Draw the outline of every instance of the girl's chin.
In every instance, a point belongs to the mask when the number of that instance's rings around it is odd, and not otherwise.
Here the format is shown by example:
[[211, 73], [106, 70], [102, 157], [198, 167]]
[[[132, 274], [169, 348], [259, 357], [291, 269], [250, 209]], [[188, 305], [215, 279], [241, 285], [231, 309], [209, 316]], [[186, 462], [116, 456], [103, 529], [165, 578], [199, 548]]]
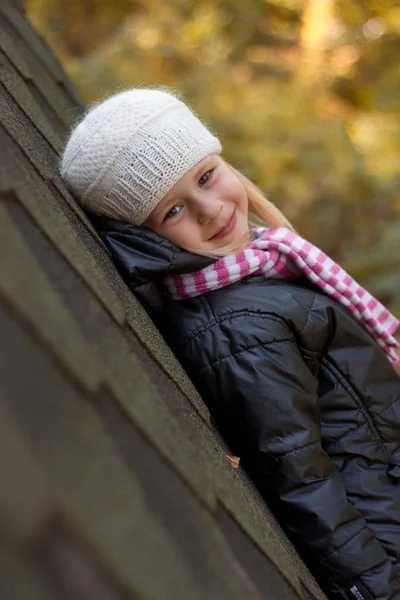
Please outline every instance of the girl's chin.
[[233, 236], [227, 236], [221, 240], [217, 240], [213, 243], [209, 242], [206, 250], [210, 251], [217, 250], [223, 250], [226, 246], [229, 250], [227, 251], [238, 252], [244, 249], [250, 241], [249, 230], [244, 230], [239, 236], [236, 232]]

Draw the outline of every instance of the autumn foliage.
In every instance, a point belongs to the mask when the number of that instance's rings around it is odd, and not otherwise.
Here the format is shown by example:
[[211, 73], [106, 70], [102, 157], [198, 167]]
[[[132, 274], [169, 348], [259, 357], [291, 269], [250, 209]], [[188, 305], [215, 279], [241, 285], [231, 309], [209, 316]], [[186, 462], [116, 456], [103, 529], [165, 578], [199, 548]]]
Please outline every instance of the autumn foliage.
[[221, 137], [225, 157], [254, 180], [294, 223], [300, 233], [321, 247], [400, 316], [400, 93], [400, 5], [390, 0], [122, 0], [25, 0], [27, 15], [55, 51], [86, 101], [91, 102], [127, 87], [164, 84], [183, 92], [184, 98]]

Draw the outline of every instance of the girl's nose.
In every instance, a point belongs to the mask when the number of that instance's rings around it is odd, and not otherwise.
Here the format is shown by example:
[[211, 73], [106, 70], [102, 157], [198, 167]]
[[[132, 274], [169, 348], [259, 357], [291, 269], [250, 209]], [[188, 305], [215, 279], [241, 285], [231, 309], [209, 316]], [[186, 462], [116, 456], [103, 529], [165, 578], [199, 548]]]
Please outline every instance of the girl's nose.
[[206, 225], [218, 217], [223, 207], [223, 202], [220, 200], [207, 200], [202, 202], [198, 205], [197, 210], [198, 220], [201, 225]]

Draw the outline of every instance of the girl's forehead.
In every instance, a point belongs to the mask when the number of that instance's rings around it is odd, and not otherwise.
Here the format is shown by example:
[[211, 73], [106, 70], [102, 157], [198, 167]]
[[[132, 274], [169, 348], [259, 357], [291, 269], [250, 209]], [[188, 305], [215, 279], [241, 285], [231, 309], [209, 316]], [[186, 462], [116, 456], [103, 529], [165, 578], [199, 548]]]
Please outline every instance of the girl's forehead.
[[207, 168], [210, 162], [214, 161], [219, 159], [218, 155], [214, 154], [208, 154], [205, 158], [200, 161], [184, 174], [167, 193], [164, 197], [160, 202], [167, 201], [178, 191], [193, 183], [198, 178], [203, 174], [205, 168]]
[[163, 208], [183, 192], [185, 191], [188, 186], [192, 185], [203, 175], [205, 170], [213, 165], [215, 166], [217, 163], [222, 162], [220, 156], [216, 153], [210, 153], [186, 172], [164, 196], [158, 203], [150, 215], [149, 220], [158, 216], [159, 212], [163, 210]]

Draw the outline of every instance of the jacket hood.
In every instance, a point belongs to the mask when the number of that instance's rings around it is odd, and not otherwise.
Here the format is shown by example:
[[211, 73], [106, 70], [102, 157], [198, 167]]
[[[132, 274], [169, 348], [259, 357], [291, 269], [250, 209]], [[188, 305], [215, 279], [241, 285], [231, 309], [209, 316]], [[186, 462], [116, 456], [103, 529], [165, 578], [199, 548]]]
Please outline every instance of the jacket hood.
[[215, 262], [215, 258], [191, 253], [180, 248], [148, 228], [141, 226], [135, 226], [127, 222], [99, 216], [89, 213], [87, 214], [110, 252], [119, 271], [128, 285], [146, 306], [155, 312], [161, 311], [163, 304], [163, 294], [160, 284], [160, 278], [167, 274], [181, 274], [188, 273], [207, 266]]

